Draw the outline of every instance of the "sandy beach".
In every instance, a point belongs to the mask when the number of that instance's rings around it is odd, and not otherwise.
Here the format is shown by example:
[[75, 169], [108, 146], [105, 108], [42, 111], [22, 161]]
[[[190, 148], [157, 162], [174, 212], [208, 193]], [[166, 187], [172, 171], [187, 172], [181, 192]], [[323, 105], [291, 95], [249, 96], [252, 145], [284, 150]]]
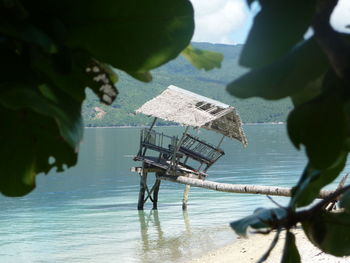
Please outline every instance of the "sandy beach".
[[[255, 263], [266, 251], [274, 237], [275, 233], [271, 233], [268, 235], [262, 235], [258, 234], [250, 235], [249, 238], [239, 238], [234, 243], [227, 246], [211, 252], [199, 258], [191, 260], [187, 263], [230, 263], [234, 262], [245, 263]], [[341, 258], [323, 253], [309, 242], [301, 229], [297, 229], [293, 231], [296, 237], [297, 244], [303, 263], [341, 263], [350, 262], [350, 257], [345, 257]], [[285, 234], [282, 233], [277, 245], [266, 262], [271, 263], [280, 263], [285, 238]]]

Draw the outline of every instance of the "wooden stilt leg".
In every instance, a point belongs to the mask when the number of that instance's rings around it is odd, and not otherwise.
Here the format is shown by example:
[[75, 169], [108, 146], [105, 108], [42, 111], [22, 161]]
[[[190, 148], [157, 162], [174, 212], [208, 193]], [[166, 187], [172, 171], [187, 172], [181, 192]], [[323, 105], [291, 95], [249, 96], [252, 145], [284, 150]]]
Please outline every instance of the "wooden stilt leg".
[[183, 197], [182, 208], [183, 210], [187, 210], [187, 207], [188, 197], [190, 189], [190, 185], [185, 185], [185, 188]]
[[158, 194], [160, 187], [161, 180], [157, 178], [155, 184], [155, 186], [153, 194], [153, 209], [155, 210], [157, 209], [158, 195]]
[[144, 205], [145, 201], [145, 193], [147, 185], [147, 173], [142, 170], [140, 174], [140, 187], [138, 203], [138, 210], [143, 210]]

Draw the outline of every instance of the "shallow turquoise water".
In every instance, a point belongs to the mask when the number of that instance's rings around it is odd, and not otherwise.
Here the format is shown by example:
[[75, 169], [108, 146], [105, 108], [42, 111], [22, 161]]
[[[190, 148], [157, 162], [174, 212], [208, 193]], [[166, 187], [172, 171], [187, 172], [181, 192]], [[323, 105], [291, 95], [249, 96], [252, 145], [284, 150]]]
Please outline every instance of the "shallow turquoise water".
[[[39, 175], [36, 190], [22, 198], [8, 198], [0, 196], [1, 209], [0, 216], [0, 262], [156, 262], [183, 262], [202, 253], [224, 245], [234, 240], [235, 236], [228, 226], [229, 222], [248, 214], [258, 206], [274, 206], [266, 197], [255, 195], [221, 193], [199, 188], [191, 188], [188, 213], [183, 213], [181, 209], [182, 194], [184, 186], [162, 181], [159, 197], [158, 211], [151, 211], [151, 203], [147, 204], [144, 212], [136, 211], [139, 180], [138, 175], [130, 173], [130, 167], [136, 165], [129, 156], [137, 152], [139, 128], [124, 128], [122, 129], [86, 129], [79, 159], [79, 165], [65, 173], [57, 174], [53, 172], [48, 176]], [[223, 147], [226, 153], [209, 171], [209, 180], [232, 183], [286, 186], [294, 185], [305, 164], [304, 154], [295, 150], [287, 139], [284, 125], [246, 125], [245, 129], [249, 143], [248, 148], [244, 149], [239, 143], [226, 140]], [[213, 142], [219, 141], [220, 136], [212, 133], [201, 131], [200, 135]], [[169, 134], [181, 133], [182, 129], [175, 127], [159, 128]], [[288, 198], [273, 198], [282, 204], [287, 203]]]

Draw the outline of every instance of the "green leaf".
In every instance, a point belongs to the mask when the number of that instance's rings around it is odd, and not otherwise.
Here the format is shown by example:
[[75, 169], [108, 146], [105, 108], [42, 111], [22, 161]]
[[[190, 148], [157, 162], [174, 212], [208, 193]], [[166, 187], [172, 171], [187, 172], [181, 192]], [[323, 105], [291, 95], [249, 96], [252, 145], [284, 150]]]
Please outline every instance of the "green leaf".
[[73, 150], [77, 149], [81, 141], [83, 132], [83, 125], [81, 115], [81, 101], [80, 103], [58, 89], [54, 89], [53, 87], [45, 85], [41, 88], [41, 92], [37, 89], [28, 85], [27, 83], [12, 83], [5, 85], [0, 85], [1, 90], [0, 95], [0, 104], [12, 110], [30, 109], [40, 114], [53, 118], [56, 122], [59, 128], [61, 134], [65, 141], [71, 146]]
[[310, 82], [306, 85], [305, 85], [303, 89], [292, 95], [291, 96], [292, 102], [295, 107], [312, 100], [321, 95], [322, 91], [322, 84], [324, 76], [325, 75], [321, 75], [320, 77]]
[[86, 70], [87, 77], [81, 76], [81, 80], [80, 78], [81, 83], [86, 85], [93, 90], [95, 94], [99, 97], [101, 102], [108, 105], [112, 104], [118, 94], [118, 91], [114, 85], [114, 84], [118, 79], [116, 72], [112, 70], [109, 66], [103, 63], [99, 62], [95, 60], [90, 60], [86, 67], [85, 72]]
[[118, 77], [116, 73], [109, 65], [100, 62], [94, 59], [82, 52], [74, 52], [70, 57], [70, 69], [65, 72], [56, 70], [57, 66], [56, 61], [50, 57], [40, 52], [32, 52], [32, 67], [37, 71], [41, 73], [46, 82], [50, 83], [50, 85], [55, 86], [67, 93], [79, 103], [81, 104], [85, 97], [84, 89], [88, 87], [93, 90], [95, 94], [99, 97], [101, 102], [108, 105], [112, 104], [118, 94], [118, 91], [114, 84], [118, 81]]
[[[77, 160], [77, 154], [63, 139], [60, 135], [57, 125], [53, 119], [36, 113], [27, 109], [13, 111], [0, 106], [1, 131], [0, 136], [0, 142], [2, 147], [0, 149], [0, 165], [2, 168], [0, 175], [0, 192], [8, 196], [21, 196], [30, 192], [35, 186], [35, 177], [37, 173], [43, 172], [47, 173], [52, 167], [57, 167], [57, 171], [62, 171], [64, 165], [71, 166], [75, 165]], [[49, 163], [50, 156], [53, 160]]]
[[252, 215], [248, 216], [244, 218], [230, 223], [231, 228], [239, 235], [242, 236], [246, 236], [248, 227], [251, 227], [255, 229], [268, 228], [269, 228], [268, 222], [285, 217], [287, 213], [286, 209], [280, 208], [267, 209], [263, 208], [257, 208]]
[[289, 51], [294, 46], [303, 39], [303, 36], [310, 25], [314, 11], [315, 1], [295, 1], [291, 0], [285, 1], [274, 0], [272, 1], [261, 1], [261, 11], [255, 16], [254, 21], [241, 55], [240, 60], [240, 65], [253, 68], [264, 66], [271, 63]]
[[289, 231], [287, 231], [286, 234], [286, 239], [281, 263], [296, 263], [301, 262], [301, 258], [299, 253], [295, 242], [295, 238], [294, 234]]
[[69, 167], [75, 165], [77, 160], [76, 151], [80, 143], [83, 129], [80, 113], [80, 104], [69, 96], [60, 90], [54, 90], [48, 86], [42, 85], [38, 86], [36, 76], [19, 56], [0, 46], [1, 57], [0, 66], [2, 73], [0, 77], [0, 117], [2, 125], [0, 136], [0, 164], [2, 171], [0, 178], [0, 192], [9, 196], [22, 196], [31, 191], [35, 186], [35, 175], [41, 172], [47, 173], [52, 167], [56, 167], [58, 171], [62, 171], [65, 165]]
[[127, 74], [128, 74], [134, 78], [143, 82], [150, 82], [152, 81], [152, 77], [151, 73], [147, 71], [148, 72], [127, 72]]
[[186, 0], [180, 0], [176, 1], [168, 0], [140, 1], [136, 0], [124, 1], [103, 0], [83, 1], [66, 1], [60, 1], [63, 11], [61, 15], [61, 19], [67, 28], [67, 33], [66, 45], [73, 49], [78, 49], [86, 51], [99, 61], [109, 64], [116, 68], [121, 69], [127, 72], [145, 72], [161, 65], [176, 57], [189, 43], [193, 34], [194, 28], [193, 9], [191, 3]]
[[303, 173], [299, 180], [297, 185], [296, 186], [292, 188], [292, 197], [290, 201], [289, 207], [300, 207], [308, 204], [314, 200], [317, 196], [319, 191], [318, 192], [318, 187], [313, 187], [313, 182], [320, 183], [318, 182], [322, 181], [321, 175], [321, 171], [316, 169], [312, 168], [310, 164], [308, 164], [305, 168]]
[[350, 190], [348, 190], [343, 193], [339, 202], [339, 207], [343, 208], [348, 212], [350, 212]]
[[230, 83], [227, 87], [227, 91], [232, 95], [242, 98], [246, 98], [256, 96], [268, 99], [278, 99], [293, 95], [301, 91], [321, 75], [328, 69], [329, 65], [326, 57], [313, 37], [298, 46], [276, 61], [269, 65], [264, 67], [252, 70], [246, 74]]
[[4, 36], [13, 38], [20, 41], [26, 42], [32, 45], [36, 45], [46, 52], [53, 53], [57, 52], [57, 47], [53, 40], [46, 34], [36, 27], [30, 24], [26, 23], [16, 24], [18, 25], [11, 24], [3, 20], [0, 24], [0, 31]]
[[292, 197], [290, 201], [290, 207], [301, 207], [309, 205], [314, 199], [318, 197], [320, 190], [325, 186], [332, 182], [340, 173], [344, 168], [346, 164], [347, 156], [347, 152], [343, 152], [340, 156], [338, 160], [334, 164], [334, 165], [324, 170], [320, 170], [314, 169], [309, 163], [306, 167], [298, 183], [292, 190]]
[[48, 173], [54, 166], [61, 172], [65, 166], [75, 165], [83, 128], [81, 114], [81, 104], [85, 97], [85, 88], [90, 87], [104, 103], [111, 104], [118, 93], [114, 85], [118, 78], [110, 65], [117, 67], [144, 81], [148, 81], [152, 78], [148, 70], [161, 65], [174, 58], [189, 44], [194, 30], [193, 8], [189, 0], [121, 1], [102, 0], [82, 1], [22, 1], [10, 0], [1, 2], [0, 49], [0, 116], [2, 127], [0, 135], [0, 164], [3, 170], [0, 176], [0, 192], [10, 196], [19, 196], [27, 193], [35, 187], [35, 175], [41, 172]]
[[20, 21], [25, 19], [29, 16], [28, 12], [24, 7], [20, 0], [6, 0], [0, 2], [0, 10], [3, 12], [1, 13], [2, 17], [6, 17], [5, 16], [12, 18], [11, 19], [15, 20], [15, 19]]
[[306, 220], [302, 221], [302, 226], [307, 236], [312, 243], [326, 253], [331, 254], [335, 256], [343, 256], [350, 255], [350, 214], [346, 212], [338, 212], [334, 213], [321, 210], [310, 218]]
[[32, 81], [34, 73], [28, 68], [28, 65], [24, 64], [23, 61], [22, 57], [14, 51], [11, 50], [5, 45], [0, 44], [0, 73], [1, 71], [0, 78], [0, 83], [5, 83], [14, 81], [18, 81], [18, 76], [20, 76], [22, 81]]
[[84, 91], [87, 86], [81, 81], [80, 76], [83, 75], [87, 77], [87, 73], [85, 72], [85, 68], [87, 65], [87, 60], [86, 56], [79, 56], [76, 60], [81, 64], [76, 65], [74, 54], [75, 53], [71, 54], [63, 51], [58, 54], [64, 59], [58, 61], [52, 56], [45, 54], [39, 50], [36, 49], [31, 51], [30, 55], [31, 57], [30, 63], [31, 62], [30, 66], [33, 70], [39, 77], [41, 82], [43, 82], [39, 84], [47, 84], [53, 87], [59, 88], [56, 90], [66, 93], [66, 96], [69, 96], [77, 102], [81, 102], [85, 99], [85, 95]]
[[8, 119], [14, 116], [7, 111], [3, 111], [1, 107], [0, 116], [1, 121], [6, 124], [1, 127], [2, 131], [0, 135], [1, 148], [0, 149], [0, 164], [2, 170], [0, 174], [0, 192], [8, 196], [21, 196], [26, 194], [32, 190], [35, 186], [36, 167], [35, 158], [32, 141], [28, 139], [28, 135], [26, 134], [28, 127], [23, 127], [19, 121], [15, 124], [16, 118]]
[[300, 144], [304, 144], [306, 148], [306, 152], [309, 158], [311, 165], [316, 169], [326, 169], [334, 164], [338, 159], [342, 152], [345, 138], [346, 124], [346, 118], [343, 105], [343, 98], [336, 94], [325, 94], [307, 103], [300, 105], [291, 112], [288, 118], [288, 133], [291, 140], [296, 147], [299, 148]]
[[191, 44], [184, 49], [181, 53], [192, 65], [199, 69], [203, 69], [206, 71], [210, 70], [214, 68], [220, 68], [223, 60], [223, 54], [216, 52], [194, 48]]

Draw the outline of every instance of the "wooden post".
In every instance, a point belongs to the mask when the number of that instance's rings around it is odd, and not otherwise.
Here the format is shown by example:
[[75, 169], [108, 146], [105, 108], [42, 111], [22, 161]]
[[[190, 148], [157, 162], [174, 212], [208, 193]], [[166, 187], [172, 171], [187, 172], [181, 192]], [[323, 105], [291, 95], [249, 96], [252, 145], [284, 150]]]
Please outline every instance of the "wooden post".
[[156, 210], [157, 210], [158, 194], [160, 188], [161, 180], [157, 178], [156, 177], [155, 188], [154, 186], [153, 197], [153, 209]]
[[185, 187], [183, 197], [182, 204], [182, 208], [183, 210], [187, 210], [187, 207], [188, 197], [190, 189], [190, 185], [186, 184]]
[[189, 126], [187, 126], [181, 138], [177, 144], [178, 145], [175, 145], [173, 154], [171, 163], [170, 164], [167, 172], [173, 170], [174, 173], [171, 175], [175, 175], [176, 167], [176, 159], [177, 153], [179, 150], [185, 138], [189, 128]]
[[225, 135], [223, 135], [216, 148], [218, 149], [221, 145], [225, 137]]
[[[148, 128], [148, 133], [147, 133], [145, 138], [144, 139], [146, 142], [149, 139], [151, 130], [152, 130], [157, 120], [157, 117], [155, 117], [149, 129]], [[143, 152], [142, 154], [142, 142], [142, 140], [140, 143], [140, 148], [138, 154], [139, 157], [141, 154], [141, 152], [143, 157], [144, 156], [146, 152], [147, 148], [146, 146]]]
[[145, 201], [144, 198], [147, 185], [147, 173], [146, 171], [145, 173], [143, 168], [142, 171], [140, 173], [140, 186], [138, 202], [138, 210], [143, 210]]
[[[248, 185], [236, 184], [220, 183], [206, 180], [204, 181], [199, 179], [191, 178], [183, 176], [175, 176], [177, 177], [167, 175], [163, 175], [158, 177], [158, 178], [162, 180], [166, 180], [177, 183], [194, 186], [195, 187], [199, 187], [222, 192], [241, 193], [258, 194], [276, 196], [291, 196], [291, 188], [279, 187], [270, 186]], [[317, 197], [322, 199], [326, 197], [330, 194], [334, 192], [334, 190], [321, 190]]]

